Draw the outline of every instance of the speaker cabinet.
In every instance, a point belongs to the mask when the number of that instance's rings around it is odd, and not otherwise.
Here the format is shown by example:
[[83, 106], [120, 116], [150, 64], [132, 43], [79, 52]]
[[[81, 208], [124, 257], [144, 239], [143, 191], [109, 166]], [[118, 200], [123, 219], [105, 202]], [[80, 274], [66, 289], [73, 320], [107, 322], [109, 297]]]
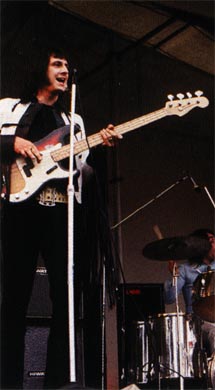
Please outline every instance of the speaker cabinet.
[[119, 286], [118, 303], [118, 318], [121, 323], [123, 322], [127, 324], [136, 321], [144, 321], [148, 316], [164, 312], [165, 308], [163, 296], [163, 284], [138, 284], [133, 283], [129, 284], [122, 284]]
[[[52, 312], [52, 304], [49, 295], [49, 286], [48, 275], [42, 257], [39, 257], [32, 293], [27, 312], [27, 328], [25, 342], [26, 348], [25, 355], [25, 389], [43, 388], [42, 384], [44, 379], [47, 345]], [[85, 291], [79, 284], [79, 290], [76, 297], [77, 302], [75, 308], [76, 322], [75, 326], [76, 332], [76, 344], [77, 348], [76, 352], [77, 380], [77, 384], [82, 388], [86, 386], [101, 388], [101, 325], [100, 320], [101, 316], [100, 311], [101, 305], [100, 288], [95, 287]]]
[[38, 320], [32, 319], [27, 321], [27, 325], [25, 339], [25, 354], [24, 377], [24, 389], [42, 389], [44, 379], [46, 362], [47, 346], [48, 337], [49, 333], [49, 320]]
[[[31, 298], [28, 306], [27, 317], [27, 325], [25, 339], [25, 354], [24, 377], [24, 389], [42, 389], [45, 373], [47, 350], [47, 345], [50, 328], [52, 312], [52, 304], [49, 295], [49, 284], [47, 271], [44, 266], [43, 259], [39, 257]], [[77, 370], [76, 375], [77, 385], [83, 387], [84, 385], [84, 357], [83, 334], [83, 299], [80, 299], [80, 303], [78, 305], [76, 322], [75, 327], [76, 331], [75, 335], [76, 339], [76, 354], [75, 352]]]
[[[52, 310], [52, 304], [49, 295], [49, 284], [47, 271], [44, 266], [43, 259], [39, 257], [31, 298], [28, 306], [27, 317], [27, 327], [25, 337], [25, 354], [24, 377], [24, 389], [42, 389], [44, 380], [46, 364], [48, 338], [50, 329]], [[84, 387], [84, 358], [83, 335], [83, 299], [80, 291], [80, 299], [76, 309], [75, 329], [76, 349], [75, 353], [76, 361], [76, 382], [77, 386]]]
[[33, 288], [30, 301], [28, 307], [27, 318], [42, 318], [46, 319], [51, 318], [52, 312], [52, 305], [51, 301], [49, 297], [49, 284], [47, 271], [45, 267], [41, 258], [39, 258], [35, 276]]
[[160, 313], [164, 313], [165, 309], [163, 294], [163, 284], [120, 284], [119, 289], [117, 310], [118, 330], [118, 345], [119, 369], [120, 387], [124, 387], [132, 383], [137, 383], [137, 379], [134, 374], [136, 369], [134, 366], [135, 359], [136, 341], [134, 338], [134, 330], [141, 322], [146, 323], [150, 317]]

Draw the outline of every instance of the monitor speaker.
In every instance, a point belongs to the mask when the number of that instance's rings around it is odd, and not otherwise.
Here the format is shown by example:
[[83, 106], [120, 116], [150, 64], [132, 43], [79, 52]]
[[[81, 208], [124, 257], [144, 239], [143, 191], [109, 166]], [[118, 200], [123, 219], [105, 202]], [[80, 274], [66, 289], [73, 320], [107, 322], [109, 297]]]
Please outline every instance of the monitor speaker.
[[52, 304], [49, 295], [49, 284], [47, 271], [44, 265], [43, 259], [39, 255], [38, 261], [38, 265], [36, 271], [31, 298], [28, 307], [27, 314], [27, 318], [42, 318], [46, 319], [51, 318], [52, 312]]
[[24, 389], [42, 389], [45, 373], [46, 360], [47, 348], [47, 344], [49, 332], [49, 325], [48, 321], [42, 320], [28, 320], [27, 325], [25, 337], [25, 353], [24, 376]]

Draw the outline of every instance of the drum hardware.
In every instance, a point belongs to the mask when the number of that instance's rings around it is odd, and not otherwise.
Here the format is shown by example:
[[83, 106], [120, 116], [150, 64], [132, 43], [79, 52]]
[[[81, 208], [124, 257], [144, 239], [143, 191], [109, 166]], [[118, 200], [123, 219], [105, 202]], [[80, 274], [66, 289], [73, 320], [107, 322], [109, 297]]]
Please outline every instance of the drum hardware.
[[[184, 390], [184, 378], [189, 377], [202, 377], [207, 374], [205, 353], [202, 348], [202, 343], [195, 342], [195, 349], [193, 346], [194, 340], [188, 340], [186, 346], [184, 344], [185, 336], [187, 335], [188, 329], [184, 329], [181, 323], [181, 317], [182, 313], [180, 313], [178, 299], [177, 278], [178, 276], [176, 262], [173, 268], [173, 286], [175, 286], [176, 294], [176, 308], [174, 329], [175, 333], [174, 344], [172, 340], [170, 352], [169, 350], [160, 351], [158, 367], [159, 367], [159, 379], [166, 376], [170, 378], [179, 377], [180, 383], [180, 390]], [[172, 237], [158, 240], [148, 244], [143, 249], [143, 255], [150, 259], [163, 261], [172, 260], [178, 260], [187, 258], [191, 258], [203, 256], [210, 250], [210, 244], [208, 240], [189, 235], [190, 236]], [[205, 288], [204, 280], [201, 284], [201, 293], [202, 295]], [[174, 363], [173, 365], [171, 359], [173, 359]], [[210, 312], [210, 305], [208, 305], [209, 309]]]
[[177, 335], [176, 339], [178, 344], [178, 352], [179, 370], [180, 390], [183, 390], [184, 388], [184, 376], [182, 375], [183, 369], [183, 340], [181, 331], [180, 326], [179, 318], [180, 318], [179, 308], [178, 293], [178, 285], [177, 280], [178, 276], [176, 263], [175, 262], [173, 269], [173, 286], [175, 286], [176, 296], [176, 305], [177, 323]]
[[140, 385], [145, 385], [151, 383], [156, 380], [160, 383], [161, 380], [183, 379], [182, 387], [184, 383], [184, 379], [203, 379], [207, 373], [207, 360], [206, 355], [202, 349], [202, 339], [200, 319], [195, 317], [189, 318], [183, 313], [179, 313], [179, 330], [182, 336], [183, 342], [181, 348], [182, 353], [181, 368], [179, 362], [179, 349], [177, 333], [178, 333], [177, 320], [177, 313], [161, 313], [156, 315], [148, 317], [145, 321], [141, 321], [133, 322], [132, 329], [132, 338], [131, 342], [132, 358], [132, 362], [130, 368], [130, 374], [132, 374], [132, 381]]
[[[151, 259], [158, 260], [180, 260], [194, 257], [198, 257], [203, 256], [209, 251], [210, 247], [208, 240], [204, 240], [191, 235], [190, 236], [174, 237], [167, 239], [161, 239], [154, 243], [149, 244], [143, 248], [143, 255]], [[115, 229], [131, 218], [139, 212], [144, 209], [183, 181], [190, 179], [194, 185], [194, 190], [196, 184], [189, 174], [180, 179], [175, 183], [170, 186], [157, 195], [149, 201], [140, 207], [118, 223], [111, 227], [111, 229]], [[173, 284], [176, 288], [176, 300], [177, 322], [179, 330], [179, 312], [177, 288], [177, 275], [173, 275]], [[179, 375], [182, 371], [182, 346], [180, 332], [178, 332], [179, 358], [180, 370]], [[215, 204], [206, 186], [203, 187], [211, 202], [215, 209]], [[180, 390], [183, 390], [184, 386], [182, 375], [180, 375]], [[177, 268], [175, 266], [175, 274]]]
[[[178, 264], [174, 263], [173, 270], [173, 279], [172, 283], [175, 288], [176, 294], [175, 292], [176, 302], [176, 316], [177, 320], [176, 323], [177, 331], [175, 335], [175, 339], [177, 344], [177, 350], [173, 351], [175, 358], [178, 363], [177, 370], [172, 370], [179, 376], [180, 386], [180, 390], [184, 390], [184, 377], [182, 374], [184, 370], [183, 367], [184, 358], [183, 353], [183, 339], [181, 330], [180, 325], [180, 316], [178, 296], [178, 288], [177, 277], [178, 279], [177, 265]], [[162, 239], [158, 240], [156, 246], [163, 247], [163, 242], [165, 247], [168, 242], [168, 248], [172, 247], [174, 242], [175, 247], [174, 252], [174, 258], [170, 258], [175, 260], [175, 257], [179, 256], [179, 252], [182, 253], [180, 248], [191, 248], [190, 241], [186, 242], [180, 238], [176, 240], [175, 238], [173, 239]], [[160, 363], [159, 367], [164, 367], [164, 363], [161, 365]], [[160, 380], [160, 368], [159, 370], [159, 382]], [[149, 244], [151, 249], [153, 245]], [[172, 240], [170, 245], [169, 240]], [[193, 242], [192, 247], [193, 249]], [[176, 251], [175, 249], [178, 248]], [[177, 241], [177, 246], [176, 244]]]
[[[180, 390], [184, 390], [184, 378], [182, 374], [183, 368], [183, 347], [182, 342], [183, 342], [181, 333], [180, 328], [179, 315], [180, 315], [179, 311], [178, 292], [177, 277], [179, 276], [178, 274], [177, 265], [174, 261], [172, 270], [173, 278], [172, 284], [175, 288], [176, 304], [176, 313], [177, 319], [176, 323], [177, 327], [177, 332], [176, 337], [178, 348], [177, 355], [177, 359], [179, 366], [179, 370], [175, 373], [179, 375], [180, 385]], [[170, 260], [173, 261], [174, 257], [179, 257], [179, 251], [181, 256], [181, 248], [189, 248], [189, 243], [185, 242], [186, 237], [182, 239], [177, 237], [177, 246], [176, 244], [176, 239], [175, 237], [171, 239], [171, 245], [169, 242], [170, 239], [164, 239], [159, 227], [156, 224], [153, 228], [156, 234], [159, 239], [156, 245], [160, 247], [161, 246], [165, 248], [165, 252], [164, 254], [166, 259], [166, 245], [168, 242], [168, 249], [173, 249], [173, 243], [175, 247], [174, 251], [177, 247], [177, 252], [174, 252], [174, 255]], [[160, 360], [159, 365], [159, 389], [160, 387], [160, 382], [161, 378], [160, 371], [161, 373], [160, 367], [162, 367]], [[154, 243], [147, 245], [154, 248]], [[146, 246], [143, 251], [148, 251]], [[161, 253], [159, 253], [160, 258]], [[150, 249], [149, 252], [150, 254]], [[170, 367], [169, 368], [171, 371]]]
[[215, 322], [215, 270], [210, 270], [200, 274], [195, 281], [193, 285], [193, 307], [194, 313], [205, 321], [211, 322]]
[[144, 321], [133, 322], [132, 336], [134, 348], [133, 348], [131, 360], [132, 360], [132, 366], [133, 378], [137, 383], [141, 384], [145, 384], [151, 382], [155, 377], [155, 353], [156, 353], [154, 340], [153, 327], [153, 322], [152, 317], [148, 317], [148, 319]]

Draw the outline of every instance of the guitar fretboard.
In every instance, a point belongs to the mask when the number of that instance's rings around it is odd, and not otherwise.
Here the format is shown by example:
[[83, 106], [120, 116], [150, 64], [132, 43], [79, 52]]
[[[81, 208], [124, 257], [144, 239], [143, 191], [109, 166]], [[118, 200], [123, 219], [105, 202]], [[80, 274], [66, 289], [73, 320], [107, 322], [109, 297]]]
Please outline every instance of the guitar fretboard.
[[[131, 131], [157, 120], [167, 115], [165, 107], [161, 109], [149, 114], [147, 114], [135, 119], [116, 126], [115, 127], [115, 131], [119, 134], [124, 134]], [[87, 137], [88, 138], [77, 142], [74, 145], [74, 156], [86, 150], [90, 147], [91, 148], [103, 143], [103, 140], [99, 132]], [[68, 157], [70, 153], [70, 145], [65, 145], [60, 149], [51, 153], [51, 155], [54, 161], [60, 161]]]

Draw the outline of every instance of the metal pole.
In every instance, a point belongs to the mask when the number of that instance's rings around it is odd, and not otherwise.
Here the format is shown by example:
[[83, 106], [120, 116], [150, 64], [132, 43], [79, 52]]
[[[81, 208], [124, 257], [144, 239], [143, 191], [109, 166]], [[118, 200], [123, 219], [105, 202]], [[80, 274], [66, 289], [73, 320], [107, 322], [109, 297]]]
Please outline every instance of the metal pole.
[[189, 176], [185, 176], [180, 179], [165, 189], [164, 190], [149, 201], [137, 209], [119, 222], [115, 224], [115, 225], [111, 227], [112, 230], [116, 228], [121, 225], [128, 220], [137, 213], [145, 208], [149, 205], [154, 202], [162, 196], [172, 189], [177, 185], [189, 178]]
[[210, 194], [206, 186], [203, 187], [209, 198], [214, 208], [215, 208], [215, 203]]
[[106, 268], [105, 259], [103, 259], [103, 281], [102, 300], [102, 389], [100, 390], [104, 390], [105, 388], [105, 328], [106, 310]]
[[76, 95], [76, 87], [74, 83], [72, 84], [71, 99], [71, 114], [70, 137], [70, 155], [69, 172], [68, 195], [68, 314], [69, 336], [69, 360], [70, 378], [70, 382], [76, 382], [76, 372], [75, 349], [75, 332], [74, 309], [74, 196], [73, 173], [73, 165], [74, 143], [74, 137], [73, 139], [74, 131], [75, 103]]
[[175, 265], [174, 270], [173, 279], [175, 287], [176, 293], [176, 308], [177, 322], [178, 340], [178, 350], [179, 368], [180, 390], [184, 390], [184, 385], [183, 366], [183, 352], [182, 347], [183, 349], [181, 333], [180, 331], [179, 310], [178, 293], [177, 272], [177, 268]]

